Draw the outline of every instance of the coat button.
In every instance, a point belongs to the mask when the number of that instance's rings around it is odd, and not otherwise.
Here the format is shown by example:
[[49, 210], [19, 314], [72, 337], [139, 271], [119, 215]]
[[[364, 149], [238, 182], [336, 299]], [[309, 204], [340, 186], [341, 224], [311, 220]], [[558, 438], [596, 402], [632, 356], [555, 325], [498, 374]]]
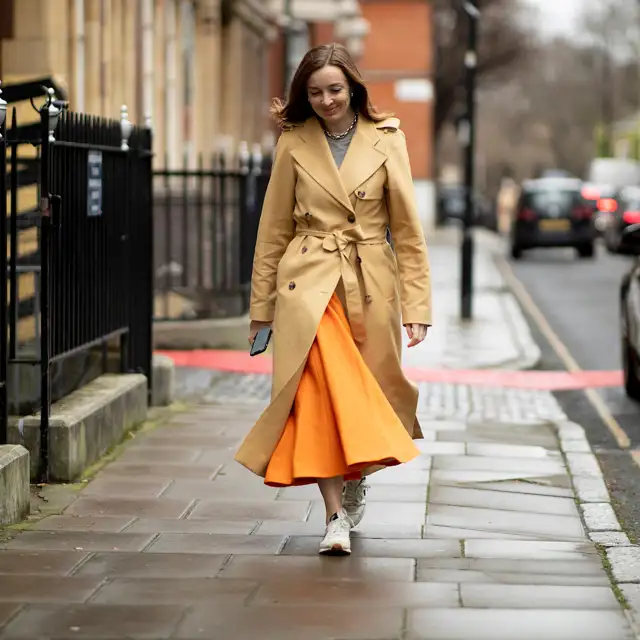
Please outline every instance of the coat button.
[[366, 192], [361, 190], [357, 192], [357, 196], [360, 198], [364, 198], [366, 194]]
[[362, 260], [360, 256], [358, 256], [357, 259], [357, 263], [360, 264], [362, 263]]
[[364, 299], [367, 304], [370, 304], [372, 301], [372, 297], [370, 295], [366, 295]]
[[305, 246], [306, 247], [302, 247], [301, 252], [301, 253], [305, 254], [308, 250], [309, 249]]
[[347, 217], [348, 222], [352, 224], [355, 223], [356, 219], [355, 215], [351, 214]]
[[294, 290], [296, 286], [295, 282], [291, 281], [288, 286], [289, 288], [289, 290]]

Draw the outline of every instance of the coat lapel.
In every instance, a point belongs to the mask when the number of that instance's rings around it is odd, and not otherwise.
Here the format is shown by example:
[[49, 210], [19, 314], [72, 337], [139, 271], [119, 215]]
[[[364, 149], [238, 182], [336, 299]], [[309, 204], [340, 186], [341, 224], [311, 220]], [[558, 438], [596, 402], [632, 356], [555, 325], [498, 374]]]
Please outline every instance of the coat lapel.
[[321, 126], [315, 118], [310, 118], [300, 130], [299, 134], [306, 144], [298, 146], [291, 151], [292, 156], [311, 177], [349, 211], [354, 211], [349, 199], [339, 172]]
[[377, 171], [387, 158], [386, 154], [376, 146], [379, 140], [378, 132], [374, 123], [364, 119], [360, 119], [344, 160], [339, 171], [346, 195], [351, 195], [361, 184]]

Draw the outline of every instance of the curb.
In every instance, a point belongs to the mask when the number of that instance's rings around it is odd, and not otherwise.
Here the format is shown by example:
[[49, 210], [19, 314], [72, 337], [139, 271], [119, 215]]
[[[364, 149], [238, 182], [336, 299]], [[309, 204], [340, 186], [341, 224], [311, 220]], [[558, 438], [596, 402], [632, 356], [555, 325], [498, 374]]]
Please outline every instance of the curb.
[[636, 638], [640, 638], [640, 546], [632, 544], [624, 532], [612, 506], [611, 499], [600, 466], [588, 440], [583, 427], [571, 421], [554, 424], [558, 435], [561, 450], [566, 461], [585, 530], [589, 539], [604, 550], [605, 557], [609, 565], [609, 576], [612, 583], [619, 590], [626, 602], [627, 608], [623, 609]]

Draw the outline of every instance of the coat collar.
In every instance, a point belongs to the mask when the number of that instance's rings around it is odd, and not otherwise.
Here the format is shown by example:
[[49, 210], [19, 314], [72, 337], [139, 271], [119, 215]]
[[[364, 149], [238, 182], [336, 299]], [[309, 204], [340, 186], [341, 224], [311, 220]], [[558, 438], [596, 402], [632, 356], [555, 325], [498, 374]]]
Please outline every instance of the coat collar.
[[298, 134], [305, 143], [294, 148], [291, 152], [296, 161], [328, 192], [350, 212], [353, 208], [349, 196], [384, 163], [387, 158], [386, 154], [377, 146], [380, 139], [375, 123], [361, 118], [339, 171], [336, 165], [321, 125], [316, 118], [312, 117], [298, 130]]

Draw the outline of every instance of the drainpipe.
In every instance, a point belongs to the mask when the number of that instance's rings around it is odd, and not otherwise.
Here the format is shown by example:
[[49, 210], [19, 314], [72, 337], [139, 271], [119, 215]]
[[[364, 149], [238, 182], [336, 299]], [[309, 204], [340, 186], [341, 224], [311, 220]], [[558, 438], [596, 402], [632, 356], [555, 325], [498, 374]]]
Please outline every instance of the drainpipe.
[[75, 34], [74, 43], [75, 75], [75, 101], [74, 110], [78, 112], [86, 112], [85, 103], [85, 23], [84, 0], [75, 0], [74, 5], [74, 15], [75, 21], [74, 30]]
[[142, 0], [141, 13], [142, 69], [142, 107], [141, 111], [145, 120], [154, 121], [153, 104], [154, 94], [154, 23], [153, 0]]
[[175, 0], [165, 0], [165, 94], [164, 124], [165, 128], [166, 151], [169, 165], [180, 166], [181, 162], [178, 152], [178, 136], [180, 129], [182, 114], [177, 105], [177, 33], [176, 4]]

